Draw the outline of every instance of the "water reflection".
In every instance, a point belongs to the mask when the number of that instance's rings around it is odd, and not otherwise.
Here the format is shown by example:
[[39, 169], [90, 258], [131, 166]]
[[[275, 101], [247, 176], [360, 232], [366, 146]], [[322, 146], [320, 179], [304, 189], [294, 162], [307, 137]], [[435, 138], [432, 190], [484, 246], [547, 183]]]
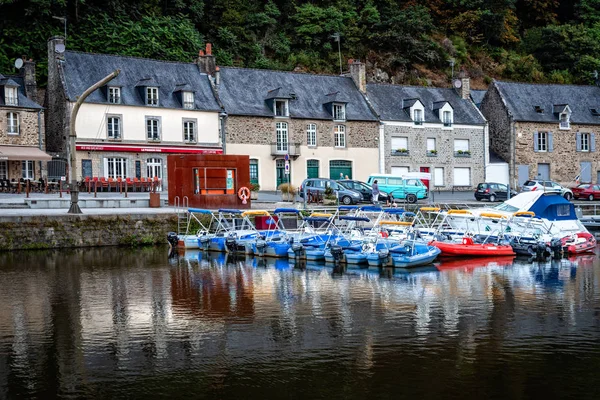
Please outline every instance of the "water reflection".
[[[196, 397], [296, 397], [435, 396], [475, 393], [498, 397], [526, 396], [534, 388], [555, 396], [577, 393], [583, 398], [599, 381], [593, 366], [599, 363], [600, 264], [595, 254], [537, 264], [518, 259], [491, 259], [450, 261], [412, 270], [328, 266], [310, 263], [294, 264], [275, 259], [237, 258], [191, 251], [169, 260], [165, 248], [113, 249], [4, 253], [0, 257], [0, 398], [29, 397], [180, 397], [181, 392]], [[578, 385], [563, 377], [577, 377]], [[538, 388], [536, 378], [548, 384]], [[410, 379], [410, 387], [401, 384]]]

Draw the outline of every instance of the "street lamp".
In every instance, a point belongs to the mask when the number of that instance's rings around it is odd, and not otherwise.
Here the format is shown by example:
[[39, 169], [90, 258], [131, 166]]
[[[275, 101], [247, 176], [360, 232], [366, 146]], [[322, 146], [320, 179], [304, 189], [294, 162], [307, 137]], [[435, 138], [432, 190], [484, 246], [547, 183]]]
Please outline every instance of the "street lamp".
[[82, 95], [78, 97], [71, 113], [70, 123], [69, 144], [69, 175], [71, 179], [71, 204], [68, 213], [71, 214], [82, 214], [81, 210], [78, 204], [78, 194], [79, 190], [75, 173], [76, 155], [76, 119], [80, 106], [89, 95], [97, 89], [105, 85], [120, 74], [120, 70], [116, 70], [84, 91]]
[[56, 19], [62, 22], [63, 22], [64, 26], [64, 39], [66, 43], [67, 33], [67, 21], [66, 17], [52, 16], [53, 19]]
[[448, 61], [451, 67], [451, 80], [452, 82], [454, 77], [454, 73], [455, 59], [454, 58], [450, 58]]

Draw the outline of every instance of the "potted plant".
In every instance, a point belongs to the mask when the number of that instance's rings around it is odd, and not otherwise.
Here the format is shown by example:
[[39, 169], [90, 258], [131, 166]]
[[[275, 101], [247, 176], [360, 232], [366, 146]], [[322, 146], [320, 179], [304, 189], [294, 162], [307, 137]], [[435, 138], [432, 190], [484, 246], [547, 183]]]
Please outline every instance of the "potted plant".
[[323, 205], [337, 205], [337, 199], [338, 201], [336, 194], [333, 189], [329, 186], [325, 188], [323, 200]]
[[396, 150], [396, 153], [400, 155], [406, 155], [408, 154], [408, 150], [405, 148], [400, 148]]
[[431, 150], [429, 150], [428, 153], [430, 155], [437, 155], [437, 150], [435, 149]]
[[257, 200], [258, 198], [258, 192], [260, 189], [260, 185], [257, 183], [251, 183], [249, 188], [251, 193], [251, 200]]
[[280, 190], [282, 194], [282, 200], [285, 201], [294, 201], [297, 191], [295, 187], [289, 183], [281, 183], [283, 184], [279, 185], [278, 190]]

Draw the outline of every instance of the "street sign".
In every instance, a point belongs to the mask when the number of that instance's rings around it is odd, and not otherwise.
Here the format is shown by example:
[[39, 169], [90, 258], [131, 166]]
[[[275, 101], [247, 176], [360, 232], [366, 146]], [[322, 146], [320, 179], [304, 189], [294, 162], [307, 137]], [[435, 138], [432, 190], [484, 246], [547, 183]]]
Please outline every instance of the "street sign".
[[285, 174], [288, 175], [289, 175], [290, 172], [290, 168], [289, 161], [286, 160], [285, 163]]
[[284, 158], [287, 163], [289, 160], [289, 154], [285, 154]]

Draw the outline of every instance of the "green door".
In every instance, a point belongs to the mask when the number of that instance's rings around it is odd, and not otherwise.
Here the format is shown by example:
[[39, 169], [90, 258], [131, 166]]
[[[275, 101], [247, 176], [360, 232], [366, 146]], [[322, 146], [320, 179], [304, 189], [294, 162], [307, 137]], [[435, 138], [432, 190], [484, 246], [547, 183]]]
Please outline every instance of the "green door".
[[317, 160], [307, 160], [307, 178], [318, 178], [319, 176], [319, 161]]
[[331, 160], [330, 163], [330, 179], [338, 180], [339, 179], [344, 179], [348, 176], [348, 179], [352, 179], [352, 162], [345, 160]]
[[285, 174], [285, 161], [282, 159], [277, 159], [276, 162], [276, 170], [277, 184], [277, 188], [283, 183], [287, 183], [288, 181], [288, 175]]

